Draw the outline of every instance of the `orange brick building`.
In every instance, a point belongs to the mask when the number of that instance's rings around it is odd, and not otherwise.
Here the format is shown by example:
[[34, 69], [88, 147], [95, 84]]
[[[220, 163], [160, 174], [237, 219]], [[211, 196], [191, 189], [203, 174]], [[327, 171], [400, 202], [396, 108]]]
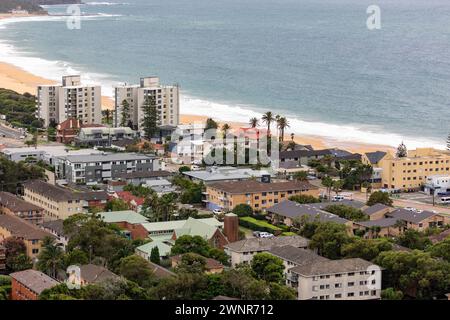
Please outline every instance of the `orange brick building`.
[[11, 300], [38, 300], [39, 295], [46, 289], [49, 289], [59, 284], [59, 282], [51, 278], [45, 274], [39, 271], [30, 269], [10, 274], [12, 280], [11, 285]]

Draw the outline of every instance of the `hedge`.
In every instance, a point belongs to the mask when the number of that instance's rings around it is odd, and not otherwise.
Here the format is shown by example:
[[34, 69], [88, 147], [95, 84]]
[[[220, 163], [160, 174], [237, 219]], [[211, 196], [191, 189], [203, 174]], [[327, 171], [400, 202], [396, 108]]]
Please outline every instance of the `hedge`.
[[239, 224], [244, 227], [255, 231], [260, 231], [274, 233], [281, 233], [282, 229], [267, 222], [268, 221], [258, 220], [252, 217], [242, 217], [240, 218], [239, 219]]

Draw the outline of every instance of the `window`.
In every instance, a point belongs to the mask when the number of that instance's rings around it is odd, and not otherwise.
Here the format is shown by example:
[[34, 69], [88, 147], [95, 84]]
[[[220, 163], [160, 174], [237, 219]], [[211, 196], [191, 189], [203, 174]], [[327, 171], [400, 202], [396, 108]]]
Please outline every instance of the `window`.
[[342, 296], [342, 294], [335, 294], [334, 298], [335, 297], [337, 299], [341, 298]]
[[353, 292], [349, 292], [347, 295], [347, 297], [354, 297], [354, 293]]
[[349, 287], [354, 286], [354, 282], [348, 282], [348, 285]]

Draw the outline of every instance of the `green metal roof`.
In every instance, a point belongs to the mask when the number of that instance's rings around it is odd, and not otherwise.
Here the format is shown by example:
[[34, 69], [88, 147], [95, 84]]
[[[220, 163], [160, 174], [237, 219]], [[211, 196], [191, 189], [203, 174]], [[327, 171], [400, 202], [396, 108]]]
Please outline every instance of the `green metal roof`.
[[154, 241], [145, 244], [136, 248], [136, 250], [140, 251], [150, 256], [151, 252], [151, 251], [154, 247], [158, 247], [159, 252], [160, 256], [167, 256], [169, 255], [172, 247], [162, 241], [156, 240], [152, 240]]
[[108, 223], [127, 222], [131, 224], [143, 224], [148, 222], [146, 218], [143, 216], [139, 214], [134, 211], [128, 210], [124, 210], [126, 211], [120, 211], [102, 212], [98, 213], [104, 221]]

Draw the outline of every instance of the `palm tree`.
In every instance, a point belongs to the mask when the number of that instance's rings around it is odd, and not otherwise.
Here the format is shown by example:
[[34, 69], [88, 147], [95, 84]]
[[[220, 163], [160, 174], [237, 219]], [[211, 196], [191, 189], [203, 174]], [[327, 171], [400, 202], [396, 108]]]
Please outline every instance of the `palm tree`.
[[270, 111], [269, 111], [262, 115], [262, 121], [267, 124], [267, 135], [271, 136], [270, 135], [270, 128], [271, 124], [275, 119], [272, 112]]
[[221, 129], [223, 133], [224, 136], [226, 136], [228, 132], [231, 128], [226, 122], [225, 124], [223, 124]]
[[333, 187], [333, 181], [331, 177], [327, 176], [322, 179], [322, 185], [326, 187], [327, 193], [327, 197], [329, 202], [330, 201], [331, 193], [331, 191]]
[[289, 123], [286, 117], [279, 117], [277, 120], [277, 126], [279, 130], [280, 134], [280, 141], [283, 142], [284, 140], [284, 132], [287, 127], [289, 127]]
[[259, 122], [258, 118], [254, 117], [250, 119], [249, 123], [252, 129], [253, 128], [257, 128], [255, 127], [259, 126]]
[[336, 193], [336, 197], [337, 195], [338, 197], [339, 193], [344, 185], [344, 180], [337, 180], [333, 181], [333, 187], [332, 187], [334, 192]]
[[63, 269], [64, 265], [64, 261], [63, 260], [64, 256], [64, 252], [60, 247], [56, 246], [54, 238], [46, 237], [43, 241], [43, 249], [38, 257], [37, 268], [51, 277], [56, 278], [58, 271]]
[[292, 141], [294, 141], [295, 134], [293, 133], [290, 134], [291, 140]]

